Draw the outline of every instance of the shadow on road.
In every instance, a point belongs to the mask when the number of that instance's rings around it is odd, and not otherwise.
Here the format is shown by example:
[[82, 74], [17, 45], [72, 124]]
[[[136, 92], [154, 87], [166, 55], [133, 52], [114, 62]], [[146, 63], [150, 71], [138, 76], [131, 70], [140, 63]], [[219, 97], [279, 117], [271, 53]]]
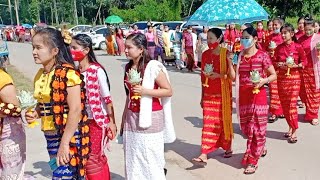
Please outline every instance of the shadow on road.
[[202, 118], [196, 117], [185, 117], [184, 119], [188, 121], [193, 124], [194, 127], [198, 128], [202, 128], [203, 127], [203, 123]]
[[[33, 168], [36, 169], [34, 170], [39, 172], [26, 171], [25, 174], [32, 176], [35, 176], [40, 175], [44, 177], [51, 178], [52, 171], [51, 170], [48, 164], [48, 162], [41, 161], [33, 163]], [[38, 171], [39, 170], [41, 171]]]
[[118, 174], [112, 173], [111, 171], [111, 179], [114, 180], [124, 180], [125, 178]]

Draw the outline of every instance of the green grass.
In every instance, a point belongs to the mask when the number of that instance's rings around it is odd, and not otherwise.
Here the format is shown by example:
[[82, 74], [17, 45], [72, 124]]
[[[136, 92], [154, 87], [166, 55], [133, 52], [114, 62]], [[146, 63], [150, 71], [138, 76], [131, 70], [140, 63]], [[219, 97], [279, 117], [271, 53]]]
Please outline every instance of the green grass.
[[28, 91], [33, 92], [33, 82], [30, 80], [15, 68], [14, 66], [10, 65], [7, 67], [7, 71], [13, 79], [15, 86], [17, 90], [24, 90]]

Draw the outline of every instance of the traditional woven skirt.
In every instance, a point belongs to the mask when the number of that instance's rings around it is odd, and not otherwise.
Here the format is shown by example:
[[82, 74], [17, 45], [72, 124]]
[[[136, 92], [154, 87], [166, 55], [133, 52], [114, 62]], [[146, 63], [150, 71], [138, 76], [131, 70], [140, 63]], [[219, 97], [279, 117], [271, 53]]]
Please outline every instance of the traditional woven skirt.
[[205, 97], [204, 96], [203, 105], [203, 123], [202, 136], [201, 153], [206, 154], [210, 153], [221, 147], [225, 150], [229, 150], [231, 147], [231, 140], [229, 141], [225, 140], [222, 115], [222, 98], [220, 94], [216, 94], [218, 95], [212, 95]]
[[259, 94], [253, 94], [252, 89], [253, 91], [253, 86], [240, 86], [239, 108], [240, 114], [240, 123], [241, 129], [243, 133], [247, 138], [247, 149], [244, 155], [242, 162], [243, 165], [253, 164], [256, 165], [263, 152], [265, 146], [266, 140], [266, 133], [268, 113], [267, 93], [265, 88], [261, 88]]
[[270, 114], [273, 115], [279, 116], [283, 114], [283, 112], [279, 96], [278, 89], [278, 85], [277, 81], [272, 81], [274, 82], [271, 82], [269, 87], [270, 99]]
[[289, 126], [294, 129], [298, 129], [298, 120], [297, 101], [300, 90], [300, 85], [301, 81], [300, 78], [300, 74], [298, 70], [291, 70], [290, 74], [292, 74], [290, 76], [286, 76], [287, 70], [280, 70], [277, 76], [277, 80], [279, 92], [280, 99], [283, 110], [283, 112]]
[[[49, 155], [50, 159], [56, 158], [60, 143], [61, 139], [61, 137], [62, 136], [58, 135], [57, 131], [44, 131], [44, 133], [47, 143], [47, 148]], [[69, 165], [60, 166], [56, 169], [53, 171], [52, 180], [66, 180], [73, 179], [74, 176], [75, 178], [75, 173], [72, 169], [70, 165], [68, 164]], [[80, 140], [78, 136], [79, 136], [79, 132], [76, 132], [75, 135], [77, 140], [77, 146], [80, 146]]]
[[316, 89], [315, 77], [313, 68], [306, 68], [302, 70], [301, 71], [301, 83], [300, 96], [302, 100], [306, 105], [306, 111], [305, 120], [307, 121], [311, 121], [314, 119], [318, 119], [318, 115], [320, 104], [320, 91]]
[[126, 119], [123, 137], [124, 142], [125, 162], [125, 178], [128, 180], [165, 180], [164, 168], [165, 164], [164, 153], [164, 137], [163, 133], [164, 125], [164, 115], [163, 111], [156, 111], [152, 112], [152, 123], [151, 127], [144, 129], [139, 127], [139, 114], [128, 110], [126, 117]]

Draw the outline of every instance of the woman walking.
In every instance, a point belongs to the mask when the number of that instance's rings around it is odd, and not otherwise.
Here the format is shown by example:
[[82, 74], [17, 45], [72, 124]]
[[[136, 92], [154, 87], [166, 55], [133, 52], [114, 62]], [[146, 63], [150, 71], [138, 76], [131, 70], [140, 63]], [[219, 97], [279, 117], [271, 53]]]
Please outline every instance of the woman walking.
[[317, 43], [320, 43], [320, 35], [314, 33], [315, 21], [312, 19], [307, 17], [305, 20], [305, 35], [301, 37], [298, 41], [299, 44], [301, 44], [306, 54], [307, 60], [307, 64], [304, 69], [301, 70], [301, 85], [300, 96], [303, 102], [305, 102], [306, 108], [306, 113], [304, 119], [308, 122], [313, 125], [318, 125], [319, 123], [318, 116], [320, 104], [320, 90], [319, 79], [320, 79], [319, 75], [320, 65], [319, 60], [318, 51], [316, 47]]
[[[284, 136], [288, 138], [288, 143], [297, 143], [297, 137], [296, 132], [298, 128], [298, 121], [297, 100], [299, 95], [301, 82], [299, 69], [303, 68], [307, 62], [306, 56], [302, 46], [294, 42], [295, 39], [294, 28], [291, 24], [286, 24], [281, 28], [281, 32], [284, 42], [276, 48], [273, 63], [278, 73], [277, 76], [277, 80], [279, 92], [280, 101], [283, 108], [283, 112], [289, 126], [289, 130]], [[287, 60], [291, 60], [290, 64], [288, 64]]]
[[187, 58], [187, 68], [189, 72], [193, 72], [194, 64], [195, 63], [194, 50], [195, 47], [192, 45], [196, 42], [193, 42], [192, 29], [191, 25], [190, 27], [189, 25], [186, 33], [185, 31], [182, 36], [182, 48], [184, 53], [186, 54]]
[[16, 90], [12, 79], [10, 75], [8, 74], [0, 66], [0, 126], [0, 138], [1, 136], [0, 145], [0, 179], [11, 179], [22, 180], [27, 178], [24, 178], [24, 173], [26, 157], [26, 137], [25, 132], [21, 118], [21, 110], [19, 107], [19, 102], [16, 96]]
[[[192, 161], [198, 164], [205, 165], [207, 164], [208, 154], [216, 150], [221, 147], [225, 150], [224, 157], [229, 159], [232, 155], [231, 144], [233, 136], [232, 115], [231, 80], [228, 75], [229, 71], [228, 70], [231, 65], [232, 67], [232, 61], [227, 61], [227, 49], [218, 46], [223, 43], [223, 35], [221, 30], [217, 28], [213, 28], [208, 31], [208, 45], [210, 49], [204, 52], [202, 56], [201, 74], [202, 90], [202, 96], [200, 104], [203, 109], [203, 127], [202, 132], [201, 155], [197, 158], [192, 159]], [[213, 66], [213, 72], [206, 72], [208, 66]]]
[[117, 28], [115, 29], [116, 35], [116, 41], [118, 49], [116, 53], [119, 57], [120, 56], [124, 55], [125, 46], [124, 45], [124, 36], [123, 32], [121, 28]]
[[145, 35], [147, 39], [148, 45], [147, 45], [149, 56], [150, 54], [151, 59], [155, 59], [155, 54], [156, 44], [157, 40], [156, 35], [152, 26], [148, 26], [148, 30], [145, 34]]
[[57, 30], [50, 28], [45, 28], [36, 32], [32, 41], [33, 49], [32, 53], [36, 64], [40, 64], [43, 66], [36, 75], [34, 81], [34, 96], [38, 102], [36, 109], [33, 113], [26, 113], [26, 120], [30, 123], [41, 117], [42, 124], [41, 129], [44, 133], [47, 143], [47, 148], [50, 158], [49, 164], [53, 172], [52, 179], [56, 180], [69, 179], [76, 179], [83, 180], [85, 177], [85, 165], [89, 156], [90, 148], [89, 144], [90, 140], [89, 133], [89, 123], [85, 107], [85, 92], [83, 78], [80, 73], [74, 69], [74, 63], [69, 49], [65, 44], [61, 33]]
[[[246, 174], [254, 174], [258, 166], [258, 161], [261, 156], [265, 156], [267, 152], [265, 145], [266, 141], [266, 130], [268, 118], [268, 110], [267, 93], [264, 85], [276, 80], [276, 74], [269, 55], [263, 51], [257, 48], [256, 44], [258, 40], [257, 31], [251, 27], [244, 30], [242, 36], [241, 43], [245, 49], [239, 54], [239, 62], [237, 66], [237, 75], [235, 75], [235, 71], [231, 65], [230, 72], [231, 77], [236, 77], [236, 95], [238, 119], [240, 119], [240, 124], [242, 132], [247, 138], [247, 149], [243, 157], [242, 164], [247, 167], [244, 172]], [[254, 74], [259, 77], [260, 81], [254, 84], [251, 79]], [[270, 77], [266, 75], [270, 73]]]
[[90, 132], [91, 148], [91, 152], [86, 167], [86, 179], [91, 180], [101, 179], [108, 180], [111, 178], [108, 164], [104, 151], [107, 142], [115, 137], [116, 133], [116, 128], [112, 101], [109, 89], [109, 81], [105, 69], [97, 61], [92, 48], [92, 39], [87, 35], [83, 34], [74, 35], [70, 46], [74, 61], [79, 62], [79, 68], [84, 78], [86, 90], [86, 106], [88, 115]]
[[[131, 34], [126, 41], [126, 55], [130, 60], [125, 69], [126, 74], [124, 78], [126, 90], [128, 92], [122, 119], [125, 157], [125, 178], [129, 180], [155, 180], [153, 179], [161, 180], [165, 179], [164, 167], [165, 163], [164, 154], [164, 143], [172, 143], [175, 139], [175, 134], [172, 121], [171, 110], [171, 102], [172, 90], [166, 69], [161, 62], [154, 60], [150, 60], [147, 49], [147, 40], [144, 34]], [[140, 80], [140, 77], [143, 77], [141, 85], [130, 83], [134, 80]], [[141, 100], [139, 96], [141, 94]]]

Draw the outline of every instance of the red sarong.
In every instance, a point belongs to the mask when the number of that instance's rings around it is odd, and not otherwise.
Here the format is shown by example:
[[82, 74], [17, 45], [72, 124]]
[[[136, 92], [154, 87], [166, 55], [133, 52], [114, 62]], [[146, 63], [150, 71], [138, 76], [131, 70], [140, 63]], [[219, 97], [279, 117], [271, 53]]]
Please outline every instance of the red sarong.
[[279, 70], [279, 72], [277, 76], [277, 78], [279, 93], [281, 104], [283, 108], [283, 112], [289, 126], [293, 129], [298, 129], [298, 117], [297, 104], [297, 100], [299, 95], [301, 79], [300, 81], [300, 74], [298, 70], [296, 69], [291, 69], [290, 76], [286, 76], [287, 70]]
[[270, 114], [273, 115], [279, 116], [283, 114], [282, 106], [281, 105], [279, 96], [278, 92], [278, 88], [277, 81], [272, 81], [274, 82], [271, 82], [269, 87], [270, 99]]

